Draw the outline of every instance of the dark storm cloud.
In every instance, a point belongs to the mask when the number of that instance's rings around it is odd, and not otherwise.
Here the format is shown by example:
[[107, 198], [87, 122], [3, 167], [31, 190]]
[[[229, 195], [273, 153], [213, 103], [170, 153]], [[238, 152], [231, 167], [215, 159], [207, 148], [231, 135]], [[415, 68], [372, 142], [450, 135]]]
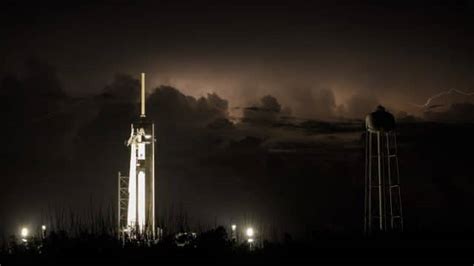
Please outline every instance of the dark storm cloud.
[[[230, 219], [247, 215], [260, 218], [259, 223], [277, 225], [288, 231], [304, 231], [304, 225], [321, 230], [358, 232], [360, 224], [353, 219], [362, 213], [363, 173], [363, 121], [324, 121], [289, 115], [286, 106], [294, 99], [297, 111], [312, 117], [335, 117], [352, 112], [363, 117], [365, 112], [373, 110], [379, 99], [369, 94], [355, 94], [343, 108], [336, 103], [332, 89], [298, 89], [293, 98], [283, 98], [266, 94], [256, 104], [244, 109], [244, 119], [250, 119], [253, 123], [231, 122], [230, 111], [231, 102], [214, 92], [201, 97], [191, 96], [172, 86], [159, 86], [148, 91], [147, 116], [155, 121], [157, 145], [157, 203], [161, 217], [168, 215], [179, 205], [189, 214], [191, 224], [212, 224], [215, 219], [225, 224]], [[90, 198], [97, 205], [115, 203], [116, 191], [115, 183], [117, 171], [127, 172], [129, 160], [128, 148], [123, 144], [130, 134], [130, 124], [138, 115], [138, 79], [128, 75], [117, 75], [98, 93], [89, 97], [76, 98], [65, 93], [54, 69], [46, 64], [38, 62], [27, 67], [23, 75], [5, 77], [1, 82], [2, 104], [2, 121], [6, 126], [1, 138], [7, 140], [2, 151], [4, 175], [2, 179], [2, 202], [13, 207], [2, 208], [2, 217], [13, 216], [11, 223], [16, 225], [52, 201], [69, 206], [87, 208], [84, 198]], [[414, 218], [409, 222], [429, 229], [431, 219], [445, 225], [453, 224], [433, 209], [444, 204], [452, 206], [459, 199], [471, 200], [468, 163], [445, 138], [453, 139], [458, 147], [464, 145], [467, 150], [472, 144], [469, 140], [465, 143], [455, 135], [459, 130], [467, 140], [472, 128], [462, 125], [400, 123], [400, 161], [407, 188], [407, 215]], [[472, 105], [453, 106], [440, 118], [452, 120], [459, 116], [471, 119]], [[451, 152], [446, 154], [437, 152], [440, 141]], [[428, 219], [414, 222], [421, 212], [425, 212]], [[453, 207], [453, 211], [443, 209], [443, 215], [463, 209]], [[449, 174], [450, 165], [455, 169], [455, 177]], [[453, 153], [462, 165], [449, 158]], [[431, 166], [431, 158], [436, 161], [436, 166]], [[410, 117], [405, 113], [397, 117]], [[471, 221], [466, 218], [465, 227]], [[420, 199], [417, 195], [428, 195]]]
[[216, 119], [223, 118], [227, 118], [228, 112], [228, 102], [214, 93], [208, 95], [197, 99], [191, 96], [185, 95], [175, 88], [168, 86], [160, 86], [153, 91], [148, 97], [148, 103], [151, 115], [161, 120], [178, 125], [188, 127], [207, 124]]
[[243, 116], [242, 121], [244, 122], [256, 124], [270, 124], [275, 122], [279, 117], [282, 108], [277, 99], [270, 95], [266, 95], [260, 99], [259, 104], [252, 106], [243, 108]]
[[424, 118], [429, 121], [434, 121], [452, 123], [474, 123], [474, 104], [470, 103], [455, 103], [450, 105], [448, 109], [441, 111], [432, 110], [424, 112]]
[[[406, 102], [422, 102], [426, 96], [443, 89], [454, 87], [465, 90], [473, 85], [470, 73], [472, 58], [472, 5], [465, 1], [439, 4], [388, 3], [356, 2], [311, 2], [251, 4], [237, 2], [227, 3], [184, 3], [149, 1], [132, 4], [126, 1], [104, 4], [99, 2], [82, 5], [47, 3], [33, 5], [22, 3], [4, 5], [1, 11], [3, 36], [2, 49], [5, 53], [0, 62], [0, 73], [14, 69], [25, 55], [36, 54], [49, 58], [56, 64], [67, 90], [79, 94], [97, 94], [101, 88], [95, 84], [104, 84], [114, 72], [137, 73], [141, 72], [154, 73], [155, 85], [166, 84], [179, 88], [186, 94], [198, 97], [214, 90], [222, 97], [240, 106], [268, 94], [276, 96], [282, 104], [294, 108], [294, 115], [311, 115], [315, 118], [329, 118], [357, 90], [363, 95], [372, 93], [382, 104], [412, 113], [420, 111], [410, 109]], [[292, 91], [297, 86], [311, 88]], [[246, 83], [252, 89], [245, 92]], [[336, 97], [336, 107], [331, 97]]]
[[297, 88], [292, 89], [289, 97], [292, 103], [291, 107], [295, 114], [305, 117], [315, 118], [322, 119], [333, 118], [336, 114], [336, 105], [334, 93], [331, 89], [321, 88], [295, 87]]
[[116, 74], [112, 83], [106, 86], [103, 91], [100, 95], [106, 100], [110, 99], [111, 100], [117, 102], [121, 101], [122, 102], [137, 103], [139, 100], [139, 96], [136, 92], [136, 89], [139, 85], [139, 80], [135, 79], [129, 75], [121, 74]]
[[[54, 68], [38, 59], [32, 59], [26, 62], [25, 70], [18, 77], [10, 75], [3, 77], [0, 90], [3, 101], [1, 108], [2, 123], [5, 125], [4, 138], [13, 141], [7, 143], [4, 150], [5, 154], [16, 154], [16, 156], [5, 156], [16, 161], [17, 159], [26, 159], [28, 164], [40, 158], [47, 160], [49, 158], [62, 155], [62, 145], [46, 154], [42, 153], [41, 142], [62, 142], [66, 132], [71, 124], [67, 120], [68, 114], [61, 112], [71, 100], [62, 89]], [[20, 155], [27, 147], [37, 147], [29, 153], [30, 159]], [[52, 116], [56, 116], [60, 120], [48, 121]]]
[[[38, 210], [50, 200], [54, 200], [49, 196], [55, 194], [52, 190], [57, 188], [56, 185], [63, 177], [58, 173], [58, 169], [64, 169], [72, 142], [70, 137], [71, 130], [74, 126], [74, 119], [68, 109], [74, 102], [63, 90], [54, 67], [37, 59], [30, 59], [26, 64], [22, 71], [15, 75], [11, 74], [3, 76], [0, 85], [1, 103], [0, 103], [2, 127], [0, 137], [5, 140], [0, 151], [2, 159], [0, 163], [2, 170], [0, 191], [3, 205], [0, 211], [4, 218], [0, 219], [2, 230], [13, 230], [12, 225], [17, 225], [29, 216], [28, 220], [32, 222], [38, 222]], [[41, 200], [35, 200], [42, 195], [49, 195]]]
[[366, 115], [375, 110], [376, 106], [379, 105], [379, 101], [374, 96], [369, 94], [365, 94], [361, 92], [358, 92], [350, 97], [349, 99], [342, 109], [341, 115], [344, 116], [354, 118], [364, 118]]

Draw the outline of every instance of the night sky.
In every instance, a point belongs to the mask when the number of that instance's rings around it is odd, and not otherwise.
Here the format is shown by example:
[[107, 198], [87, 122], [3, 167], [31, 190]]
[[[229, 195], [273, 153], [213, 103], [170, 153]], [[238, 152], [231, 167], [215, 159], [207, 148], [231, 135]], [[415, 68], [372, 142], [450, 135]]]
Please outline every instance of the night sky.
[[[116, 206], [116, 171], [127, 172], [129, 151], [124, 144], [130, 133], [130, 123], [138, 116], [139, 72], [147, 73], [147, 115], [155, 121], [157, 132], [157, 205], [160, 222], [172, 224], [178, 213], [185, 213], [192, 229], [237, 221], [299, 235], [308, 231], [355, 234], [362, 231], [364, 163], [363, 117], [381, 103], [398, 119], [400, 169], [407, 230], [414, 232], [472, 232], [474, 185], [469, 153], [474, 147], [474, 96], [466, 95], [474, 90], [474, 1], [464, 1], [263, 1], [67, 1], [63, 3], [7, 1], [0, 5], [0, 41], [1, 147], [0, 226], [6, 236], [22, 224], [39, 224], [47, 210], [67, 209], [80, 213], [93, 209], [113, 210]], [[451, 89], [459, 91], [440, 96], [420, 108], [432, 96]]]

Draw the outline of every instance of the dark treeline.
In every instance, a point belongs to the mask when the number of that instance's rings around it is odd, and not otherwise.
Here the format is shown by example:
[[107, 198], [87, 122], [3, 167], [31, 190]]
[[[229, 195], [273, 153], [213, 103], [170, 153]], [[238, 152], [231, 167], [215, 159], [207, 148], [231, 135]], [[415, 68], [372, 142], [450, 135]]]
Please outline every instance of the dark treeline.
[[175, 244], [175, 239], [170, 235], [157, 242], [147, 245], [136, 243], [128, 243], [124, 245], [114, 236], [107, 234], [85, 234], [75, 237], [70, 237], [65, 231], [55, 232], [50, 232], [44, 240], [33, 240], [27, 244], [23, 243], [11, 244], [1, 252], [0, 257], [3, 263], [157, 263], [198, 263], [209, 262], [226, 264], [253, 263], [266, 263], [270, 262], [285, 263], [313, 262], [320, 263], [342, 263], [346, 264], [357, 263], [450, 263], [467, 262], [473, 259], [472, 246], [469, 242], [473, 235], [448, 235], [422, 235], [415, 236], [408, 234], [371, 238], [329, 237], [320, 236], [310, 241], [295, 241], [287, 234], [283, 242], [277, 242], [263, 241], [250, 250], [246, 242], [232, 242], [224, 227], [220, 226], [201, 233], [189, 246], [179, 247]]
[[[159, 226], [165, 232], [158, 241], [149, 242], [125, 241], [118, 239], [114, 213], [111, 208], [98, 209], [89, 212], [89, 215], [78, 215], [68, 208], [46, 211], [43, 218], [48, 227], [46, 234], [42, 237], [39, 230], [31, 229], [31, 233], [26, 242], [21, 240], [21, 236], [11, 235], [0, 249], [0, 260], [4, 263], [136, 263], [164, 262], [169, 263], [186, 263], [209, 262], [226, 264], [231, 263], [259, 263], [272, 262], [283, 263], [306, 262], [333, 263], [381, 263], [394, 262], [398, 263], [457, 262], [466, 262], [474, 257], [472, 239], [474, 235], [467, 232], [462, 234], [427, 232], [407, 232], [400, 234], [388, 234], [371, 236], [315, 231], [308, 229], [306, 238], [295, 238], [288, 232], [276, 237], [267, 230], [260, 230], [251, 249], [243, 235], [234, 240], [229, 225], [203, 225], [195, 228], [187, 223], [189, 218], [187, 212], [182, 208], [173, 209], [172, 205], [166, 219], [160, 219]], [[178, 246], [176, 235], [180, 232], [197, 232], [196, 237], [192, 239], [184, 246]], [[444, 251], [449, 248], [458, 248], [449, 252]]]

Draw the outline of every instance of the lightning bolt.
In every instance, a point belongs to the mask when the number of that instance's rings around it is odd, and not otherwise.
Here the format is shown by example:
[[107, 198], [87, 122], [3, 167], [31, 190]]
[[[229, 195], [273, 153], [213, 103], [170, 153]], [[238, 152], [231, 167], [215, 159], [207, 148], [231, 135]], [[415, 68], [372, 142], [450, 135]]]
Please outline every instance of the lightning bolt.
[[446, 90], [432, 96], [428, 98], [424, 104], [411, 104], [413, 105], [420, 108], [430, 108], [430, 106], [431, 102], [437, 98], [447, 95], [454, 94], [458, 94], [466, 96], [470, 96], [474, 95], [474, 91], [467, 92], [460, 90], [452, 88], [453, 89]]

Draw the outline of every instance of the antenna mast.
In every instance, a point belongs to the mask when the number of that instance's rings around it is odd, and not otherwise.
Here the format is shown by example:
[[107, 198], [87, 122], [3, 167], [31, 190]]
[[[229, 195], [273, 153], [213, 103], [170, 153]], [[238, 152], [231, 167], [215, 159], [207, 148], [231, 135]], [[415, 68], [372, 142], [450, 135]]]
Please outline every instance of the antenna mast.
[[145, 73], [141, 73], [141, 112], [140, 117], [144, 117], [146, 116], [145, 113]]

